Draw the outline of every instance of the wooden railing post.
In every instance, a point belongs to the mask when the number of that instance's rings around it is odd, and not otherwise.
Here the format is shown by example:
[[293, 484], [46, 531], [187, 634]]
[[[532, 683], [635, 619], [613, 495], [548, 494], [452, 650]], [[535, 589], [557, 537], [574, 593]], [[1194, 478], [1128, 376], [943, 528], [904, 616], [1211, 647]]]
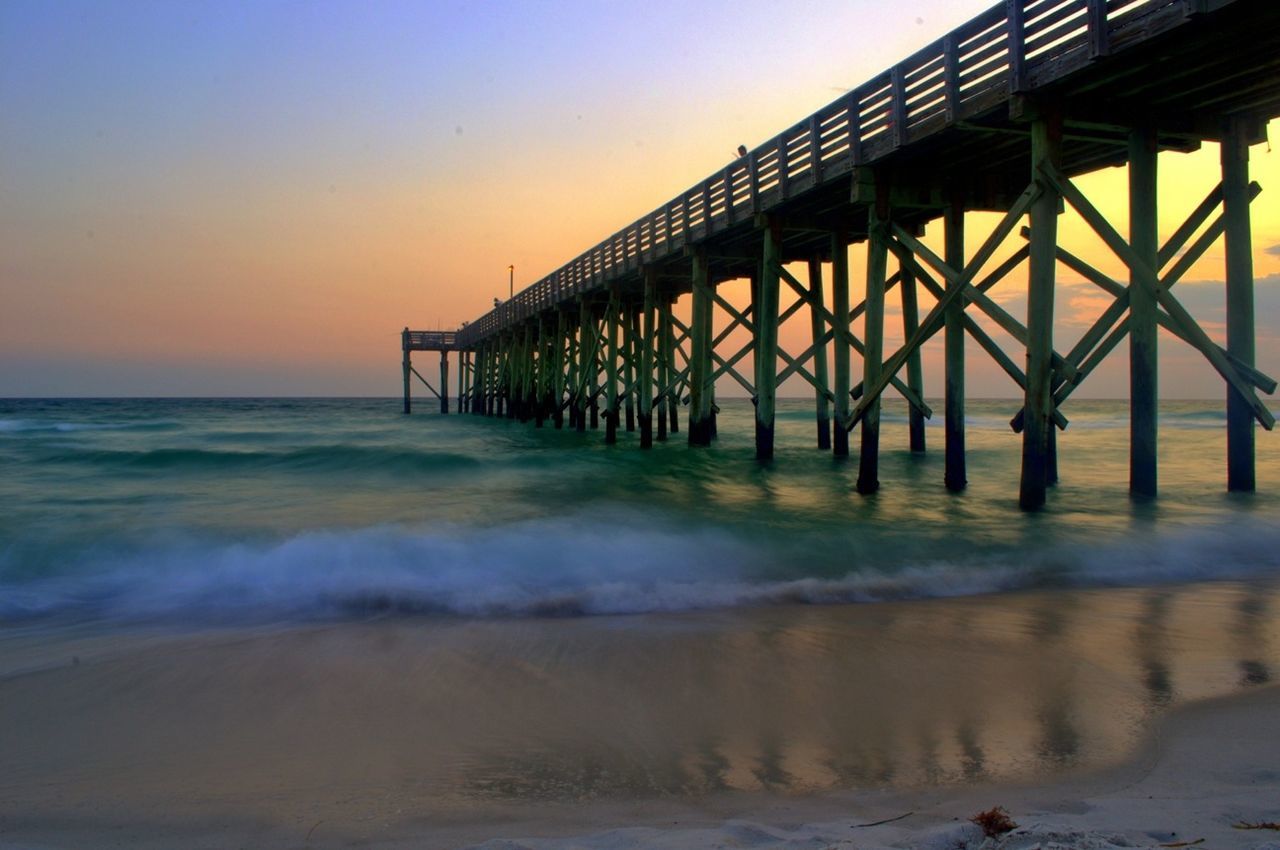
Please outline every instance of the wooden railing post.
[[1090, 57], [1096, 59], [1105, 56], [1109, 53], [1109, 34], [1107, 14], [1107, 0], [1086, 0]]
[[1015, 94], [1025, 90], [1025, 27], [1024, 0], [1005, 0], [1008, 30], [1008, 54], [1010, 91]]
[[891, 141], [894, 148], [901, 147], [907, 137], [907, 110], [904, 73], [901, 65], [895, 65], [891, 71], [890, 129], [892, 137]]
[[960, 79], [958, 48], [954, 36], [949, 33], [943, 40], [944, 72], [944, 91], [946, 118], [947, 124], [952, 124], [959, 120], [960, 114]]

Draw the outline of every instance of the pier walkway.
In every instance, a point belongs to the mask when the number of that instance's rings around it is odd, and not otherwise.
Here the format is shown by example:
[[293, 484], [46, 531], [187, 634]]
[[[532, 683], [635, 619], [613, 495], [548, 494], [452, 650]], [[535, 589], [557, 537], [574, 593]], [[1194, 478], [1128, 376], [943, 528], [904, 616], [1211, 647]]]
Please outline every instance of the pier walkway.
[[[757, 458], [773, 457], [775, 395], [780, 382], [798, 375], [813, 387], [818, 446], [847, 456], [851, 431], [858, 430], [859, 492], [878, 489], [881, 394], [898, 393], [911, 405], [910, 448], [925, 450], [922, 344], [940, 334], [945, 352], [945, 487], [965, 488], [965, 339], [974, 340], [1023, 392], [1010, 424], [1022, 434], [1021, 506], [1039, 508], [1058, 475], [1055, 432], [1068, 426], [1068, 400], [1113, 349], [1128, 339], [1131, 395], [1131, 491], [1146, 496], [1157, 493], [1157, 331], [1203, 355], [1227, 384], [1228, 489], [1253, 490], [1255, 422], [1270, 430], [1275, 420], [1257, 394], [1272, 394], [1277, 383], [1256, 367], [1250, 204], [1261, 190], [1248, 176], [1248, 147], [1264, 139], [1267, 120], [1280, 114], [1280, 4], [1272, 0], [1006, 0], [774, 137], [453, 333], [403, 332], [405, 411], [410, 407], [411, 351], [441, 352], [440, 389], [430, 388], [448, 412], [448, 353], [459, 351], [459, 410], [584, 429], [604, 423], [606, 442], [637, 426], [642, 448], [679, 430], [682, 406], [689, 445], [705, 445], [715, 437], [716, 381], [733, 381], [755, 400]], [[1158, 237], [1157, 154], [1195, 150], [1206, 140], [1221, 144], [1221, 182], [1191, 190], [1205, 199], [1162, 245]], [[1179, 301], [1173, 285], [1219, 241], [1225, 254], [1226, 339], [1216, 342]], [[1093, 326], [1063, 350], [1053, 340], [1055, 279], [1060, 266], [1091, 282], [1112, 299]], [[1128, 269], [1126, 280], [1115, 279], [1058, 246], [1058, 217], [1069, 205]], [[1129, 166], [1128, 234], [1120, 232], [1073, 181], [1082, 174], [1123, 163]], [[1026, 264], [1026, 317], [1014, 317], [988, 293]], [[902, 308], [904, 345], [885, 350], [885, 297], [895, 290]], [[808, 319], [811, 345], [794, 355], [777, 344], [780, 324]], [[865, 299], [849, 304], [850, 248], [865, 251]], [[968, 210], [1003, 214], [991, 232], [965, 233]], [[750, 303], [736, 305], [717, 288], [737, 278], [750, 280]], [[920, 241], [926, 224], [941, 220], [946, 238], [940, 255]], [[751, 341], [733, 350], [725, 342], [740, 329]]]

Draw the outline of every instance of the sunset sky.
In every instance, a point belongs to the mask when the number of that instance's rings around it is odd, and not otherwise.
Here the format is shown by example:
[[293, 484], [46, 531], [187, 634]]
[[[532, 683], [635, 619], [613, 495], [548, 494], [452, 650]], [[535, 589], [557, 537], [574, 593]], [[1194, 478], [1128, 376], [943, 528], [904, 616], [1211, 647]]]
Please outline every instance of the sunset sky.
[[[991, 5], [991, 0], [640, 3], [226, 2], [4, 0], [0, 5], [0, 396], [129, 395], [393, 395], [399, 393], [399, 328], [452, 328], [483, 313], [507, 288], [507, 266], [514, 263], [520, 289], [727, 163], [739, 143], [754, 146]], [[1280, 374], [1280, 156], [1261, 144], [1252, 151], [1251, 176], [1265, 187], [1253, 210], [1260, 369]], [[1172, 231], [1218, 179], [1218, 148], [1210, 144], [1194, 155], [1161, 157], [1162, 236]], [[1221, 397], [1222, 381], [1179, 341], [1162, 335], [1162, 393], [1172, 397]], [[1180, 284], [1178, 294], [1214, 337], [1222, 339], [1221, 243]], [[1065, 350], [1107, 301], [1064, 269], [1059, 294], [1059, 350]], [[1079, 182], [1125, 233], [1125, 171], [1116, 168]], [[1015, 386], [975, 351], [970, 393], [1011, 396]], [[1117, 276], [1122, 267], [1068, 217], [1062, 241]], [[1128, 381], [1123, 359], [1081, 395], [1122, 395]], [[802, 351], [808, 322], [795, 320], [783, 329], [783, 346]], [[928, 394], [939, 395], [937, 342], [928, 353]], [[1024, 307], [1018, 284], [995, 290], [1017, 316]], [[990, 219], [972, 216], [971, 248], [985, 235]]]

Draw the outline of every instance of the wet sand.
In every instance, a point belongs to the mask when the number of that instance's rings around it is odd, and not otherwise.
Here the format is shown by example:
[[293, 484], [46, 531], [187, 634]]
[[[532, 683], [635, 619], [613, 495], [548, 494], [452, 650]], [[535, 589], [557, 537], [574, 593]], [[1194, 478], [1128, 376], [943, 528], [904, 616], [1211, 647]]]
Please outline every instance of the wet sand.
[[[1280, 760], [1270, 777], [1247, 772], [1231, 743], [1247, 739], [1278, 714], [1270, 682], [1280, 668], [1280, 593], [1270, 585], [1223, 583], [1159, 588], [1045, 592], [855, 606], [804, 606], [647, 616], [508, 620], [422, 618], [195, 631], [153, 628], [9, 627], [0, 639], [0, 846], [459, 846], [502, 837], [575, 836], [582, 846], [701, 846], [743, 817], [774, 830], [831, 822], [834, 830], [929, 805], [913, 822], [858, 835], [861, 843], [945, 833], [952, 811], [999, 791], [1007, 800], [1081, 800], [1159, 772], [1153, 732], [1174, 707], [1256, 691], [1250, 702], [1192, 706], [1180, 715], [1209, 717], [1172, 734], [1200, 744], [1195, 758], [1227, 760], [1213, 776], [1230, 789], [1235, 765], [1280, 803]], [[1248, 716], [1215, 744], [1215, 719], [1233, 712]], [[613, 827], [644, 827], [622, 835], [600, 835]]]

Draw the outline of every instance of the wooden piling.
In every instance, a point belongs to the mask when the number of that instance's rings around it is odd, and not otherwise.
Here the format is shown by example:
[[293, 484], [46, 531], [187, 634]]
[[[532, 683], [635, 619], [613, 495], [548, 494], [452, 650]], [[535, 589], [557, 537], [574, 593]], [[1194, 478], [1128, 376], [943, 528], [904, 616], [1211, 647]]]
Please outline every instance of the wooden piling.
[[638, 396], [640, 443], [640, 448], [651, 448], [653, 440], [653, 381], [655, 333], [655, 307], [657, 299], [657, 270], [649, 266], [644, 272], [644, 286], [642, 310], [642, 322], [637, 340], [641, 347], [640, 370], [637, 392]]
[[667, 347], [667, 341], [670, 325], [670, 301], [666, 298], [660, 298], [656, 306], [657, 320], [656, 336], [649, 343], [657, 348], [657, 361], [656, 366], [657, 384], [660, 392], [656, 399], [657, 439], [660, 443], [666, 441], [668, 433], [668, 416], [667, 411], [669, 396], [666, 390], [674, 377], [669, 358], [670, 354]]
[[562, 430], [564, 423], [565, 367], [564, 361], [566, 345], [567, 329], [567, 319], [566, 312], [560, 308], [556, 313], [556, 330], [554, 340], [553, 363], [553, 392], [552, 416], [555, 429]]
[[[1129, 287], [1130, 391], [1130, 491], [1134, 496], [1153, 497], [1157, 491], [1157, 419], [1158, 413], [1157, 302], [1154, 294], [1131, 269]], [[1129, 139], [1129, 165], [1130, 243], [1134, 253], [1157, 272], [1160, 265], [1158, 258], [1157, 139], [1154, 129], [1147, 127], [1131, 131]]]
[[573, 425], [580, 434], [586, 431], [586, 405], [584, 388], [586, 367], [585, 354], [588, 344], [589, 324], [589, 306], [585, 298], [580, 298], [578, 320], [571, 357]]
[[635, 431], [635, 384], [638, 372], [635, 356], [637, 345], [636, 310], [628, 305], [623, 314], [623, 324], [624, 328], [623, 343], [624, 354], [623, 359], [625, 422], [626, 431], [630, 433]]
[[776, 220], [770, 219], [764, 230], [761, 268], [753, 292], [753, 318], [755, 330], [755, 420], [756, 456], [758, 460], [768, 460], [774, 456], [774, 440], [777, 374], [780, 277], [778, 270], [782, 261], [781, 229]]
[[[875, 201], [868, 211], [868, 228], [865, 309], [864, 318], [863, 387], [870, 387], [878, 381], [882, 364], [883, 348], [885, 285], [887, 276], [888, 185], [881, 175], [877, 175]], [[867, 496], [878, 491], [878, 464], [881, 402], [877, 397], [867, 407], [861, 421], [861, 442], [859, 460], [859, 473], [856, 486], [858, 492]]]
[[819, 257], [809, 259], [808, 268], [811, 326], [814, 364], [813, 369], [816, 382], [815, 393], [815, 413], [817, 432], [817, 447], [822, 450], [830, 450], [831, 438], [831, 427], [828, 400], [830, 389], [826, 348], [826, 329], [823, 317], [823, 304], [822, 263]]
[[[1248, 170], [1248, 146], [1247, 123], [1243, 117], [1234, 117], [1228, 120], [1221, 148], [1225, 226], [1224, 235], [1226, 262], [1226, 317], [1227, 353], [1250, 368], [1255, 365], [1254, 288]], [[1229, 385], [1227, 392], [1228, 491], [1251, 492], [1256, 489], [1254, 414], [1247, 399]]]
[[536, 363], [534, 367], [534, 410], [535, 424], [538, 429], [544, 427], [547, 411], [547, 382], [550, 378], [546, 354], [548, 344], [545, 321], [540, 317], [536, 321]]
[[847, 423], [849, 418], [852, 385], [851, 376], [850, 323], [848, 257], [848, 249], [844, 232], [834, 232], [831, 236], [832, 270], [833, 360], [833, 386], [835, 427], [833, 433], [832, 451], [835, 457], [847, 457], [849, 452]]
[[1025, 510], [1034, 510], [1044, 505], [1049, 479], [1050, 429], [1054, 428], [1052, 388], [1053, 321], [1057, 236], [1057, 221], [1061, 198], [1053, 184], [1041, 176], [1041, 168], [1056, 169], [1060, 159], [1062, 130], [1061, 113], [1051, 112], [1034, 119], [1031, 132], [1033, 178], [1040, 183], [1040, 193], [1030, 206], [1030, 241], [1027, 334], [1027, 362], [1024, 410], [1023, 446], [1019, 504]]
[[440, 383], [439, 396], [441, 411], [442, 414], [449, 414], [449, 363], [447, 350], [440, 351]]
[[469, 367], [469, 361], [470, 353], [464, 350], [459, 352], [459, 377], [457, 403], [457, 410], [459, 414], [467, 413], [467, 402], [469, 397], [468, 384], [470, 374]]
[[[945, 397], [945, 458], [944, 485], [950, 492], [961, 492], [967, 484], [965, 433], [965, 339], [963, 295], [958, 295], [947, 308], [944, 317]], [[961, 270], [965, 267], [964, 196], [954, 191], [944, 214], [944, 260], [952, 269]], [[947, 289], [953, 289], [961, 284], [957, 281], [947, 281]]]
[[617, 375], [619, 356], [619, 344], [618, 337], [620, 304], [616, 289], [610, 295], [610, 300], [606, 308], [606, 352], [603, 372], [605, 376], [605, 443], [611, 445], [617, 443], [618, 409], [617, 386]]
[[403, 412], [406, 416], [411, 413], [411, 353], [409, 345], [409, 330], [406, 326], [402, 334], [402, 353], [403, 391]]
[[[676, 354], [675, 329], [672, 313], [674, 305], [674, 299], [664, 301], [664, 317], [666, 321], [663, 344], [665, 348], [668, 373], [663, 387], [670, 387], [675, 380], [677, 373], [675, 354]], [[667, 405], [669, 432], [673, 434], [679, 432], [679, 406], [680, 393], [678, 388], [671, 388], [667, 394]]]
[[690, 390], [688, 441], [689, 446], [706, 446], [710, 444], [710, 424], [708, 420], [710, 408], [708, 393], [711, 372], [710, 335], [707, 330], [707, 317], [711, 309], [711, 304], [708, 263], [704, 252], [698, 251], [694, 253], [693, 262], [691, 335]]
[[[904, 333], [904, 340], [910, 340], [919, 328], [919, 320], [916, 279], [913, 272], [904, 267], [900, 273], [899, 287], [902, 306]], [[913, 404], [909, 406], [909, 450], [914, 453], [922, 453], [926, 451], [925, 421], [922, 411]], [[915, 348], [907, 359], [907, 384], [917, 399], [924, 399], [922, 362], [919, 348]]]

